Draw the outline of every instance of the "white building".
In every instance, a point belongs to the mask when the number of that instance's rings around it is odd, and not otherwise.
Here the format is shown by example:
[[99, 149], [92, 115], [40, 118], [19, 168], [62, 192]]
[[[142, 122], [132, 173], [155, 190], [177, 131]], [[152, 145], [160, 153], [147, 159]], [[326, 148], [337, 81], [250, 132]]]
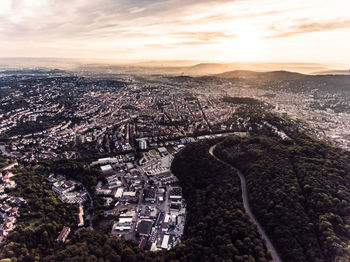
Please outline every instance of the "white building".
[[169, 249], [168, 245], [169, 241], [169, 237], [171, 236], [168, 235], [164, 235], [161, 246], [162, 249], [166, 249], [167, 251]]
[[146, 139], [140, 139], [138, 140], [139, 144], [139, 148], [142, 150], [148, 149], [147, 148], [147, 143]]

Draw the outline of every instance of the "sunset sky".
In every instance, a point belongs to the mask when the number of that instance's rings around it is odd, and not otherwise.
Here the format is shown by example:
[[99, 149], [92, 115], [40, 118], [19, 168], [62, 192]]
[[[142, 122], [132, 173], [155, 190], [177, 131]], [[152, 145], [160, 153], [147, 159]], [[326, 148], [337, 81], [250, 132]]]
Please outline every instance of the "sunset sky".
[[49, 57], [129, 59], [169, 60], [174, 59], [186, 60], [231, 62], [240, 61], [333, 62], [350, 63], [350, 0], [238, 0], [234, 1], [188, 0], [77, 0], [0, 0], [0, 57]]

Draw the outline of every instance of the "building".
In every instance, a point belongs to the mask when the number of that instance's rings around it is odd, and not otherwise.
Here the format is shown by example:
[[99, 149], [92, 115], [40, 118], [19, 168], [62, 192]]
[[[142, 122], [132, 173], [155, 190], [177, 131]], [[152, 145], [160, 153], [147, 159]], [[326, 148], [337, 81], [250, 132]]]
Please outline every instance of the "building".
[[109, 210], [104, 210], [104, 217], [113, 216], [115, 215], [115, 210], [113, 209]]
[[16, 161], [6, 166], [1, 169], [2, 171], [9, 170], [16, 166], [18, 166], [18, 162]]
[[114, 197], [118, 199], [122, 197], [124, 192], [124, 189], [121, 187], [120, 187], [116, 190], [115, 191]]
[[147, 237], [143, 236], [142, 236], [139, 243], [139, 248], [143, 250], [144, 250], [145, 247], [147, 243], [147, 239], [148, 241]]
[[78, 212], [78, 227], [84, 226], [84, 218], [83, 220], [84, 211], [82, 207], [80, 206], [79, 205]]
[[108, 157], [106, 158], [102, 158], [97, 160], [99, 161], [95, 161], [91, 163], [91, 166], [97, 165], [101, 165], [110, 164], [118, 163], [118, 158], [114, 157], [115, 158]]
[[122, 198], [128, 198], [135, 197], [136, 196], [136, 192], [130, 191], [124, 191], [122, 196], [124, 197]]
[[144, 189], [144, 199], [147, 203], [148, 202], [154, 203], [156, 200], [156, 189], [154, 188], [146, 188], [148, 189]]
[[81, 134], [77, 134], [79, 135], [76, 135], [76, 144], [80, 145], [81, 144], [85, 143], [85, 136]]
[[160, 154], [164, 154], [168, 153], [167, 149], [164, 147], [159, 147], [158, 150]]
[[182, 191], [181, 187], [173, 187], [170, 192], [170, 196], [169, 197], [171, 201], [181, 201], [182, 199]]
[[120, 216], [118, 222], [114, 223], [113, 227], [112, 228], [112, 234], [117, 234], [122, 231], [127, 231], [131, 230], [134, 219], [136, 215], [135, 211], [130, 211], [123, 214], [120, 214]]
[[168, 235], [164, 235], [161, 246], [162, 249], [166, 249], [167, 251], [169, 249], [168, 245], [170, 236]]
[[108, 164], [108, 165], [101, 166], [100, 168], [104, 175], [107, 175], [113, 173], [113, 169], [111, 165]]
[[141, 221], [138, 225], [137, 232], [141, 235], [139, 236], [144, 236], [148, 237], [150, 234], [152, 230], [152, 228], [153, 222], [148, 220], [141, 220]]
[[142, 205], [141, 207], [140, 214], [140, 218], [152, 219], [153, 220], [157, 218], [158, 214], [159, 213], [157, 208], [155, 207]]
[[146, 139], [140, 139], [138, 140], [139, 146], [139, 148], [142, 150], [146, 150], [147, 148], [147, 143]]
[[58, 242], [64, 243], [66, 239], [70, 232], [70, 227], [67, 227], [65, 226], [60, 233], [56, 240]]
[[59, 195], [68, 193], [69, 192], [74, 190], [75, 186], [75, 184], [70, 181], [66, 181], [68, 180], [64, 181], [60, 181], [53, 184], [52, 189], [55, 193], [59, 194]]
[[10, 206], [6, 203], [5, 203], [1, 205], [0, 208], [4, 213], [10, 212], [11, 210], [11, 206]]
[[112, 230], [112, 234], [118, 234], [123, 231], [127, 231], [131, 230], [131, 225], [127, 224], [121, 224], [118, 222], [117, 222], [113, 224]]
[[131, 162], [127, 162], [129, 163], [126, 163], [127, 169], [129, 169], [129, 170], [135, 167], [134, 166]]

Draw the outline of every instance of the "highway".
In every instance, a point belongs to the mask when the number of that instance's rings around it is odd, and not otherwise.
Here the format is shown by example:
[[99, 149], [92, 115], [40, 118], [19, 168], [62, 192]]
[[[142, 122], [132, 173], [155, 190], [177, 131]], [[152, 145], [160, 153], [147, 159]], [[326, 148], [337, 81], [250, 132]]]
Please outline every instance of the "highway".
[[263, 239], [265, 240], [265, 243], [267, 248], [271, 253], [274, 262], [282, 262], [281, 258], [280, 258], [278, 253], [269, 238], [260, 224], [257, 220], [252, 212], [249, 202], [247, 189], [246, 180], [243, 174], [236, 168], [215, 156], [213, 152], [217, 144], [216, 144], [209, 149], [209, 154], [215, 158], [218, 161], [227, 166], [228, 166], [237, 173], [240, 179], [241, 185], [242, 196], [244, 208], [247, 213], [250, 217], [253, 222], [257, 225], [258, 231]]

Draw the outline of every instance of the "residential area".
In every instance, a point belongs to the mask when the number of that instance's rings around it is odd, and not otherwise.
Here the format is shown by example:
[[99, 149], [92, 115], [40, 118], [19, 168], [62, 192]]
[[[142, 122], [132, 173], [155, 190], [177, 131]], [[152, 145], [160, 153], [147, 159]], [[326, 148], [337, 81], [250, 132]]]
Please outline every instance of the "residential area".
[[11, 178], [16, 175], [10, 170], [18, 165], [18, 162], [16, 161], [4, 167], [0, 171], [0, 179], [1, 177], [0, 186], [0, 246], [6, 242], [6, 236], [12, 231], [16, 228], [16, 218], [19, 214], [20, 210], [20, 206], [26, 202], [23, 198], [19, 197], [15, 197], [10, 194], [5, 193], [5, 188], [10, 190], [15, 188], [16, 184]]

